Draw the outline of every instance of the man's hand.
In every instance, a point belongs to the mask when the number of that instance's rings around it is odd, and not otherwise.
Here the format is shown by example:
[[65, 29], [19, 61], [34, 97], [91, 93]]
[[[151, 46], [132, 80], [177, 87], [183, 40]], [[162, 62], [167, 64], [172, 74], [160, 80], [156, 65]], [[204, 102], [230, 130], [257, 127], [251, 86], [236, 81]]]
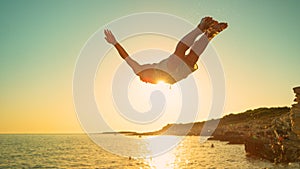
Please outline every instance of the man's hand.
[[117, 41], [111, 31], [107, 29], [105, 29], [104, 32], [105, 36], [105, 40], [109, 43], [113, 45], [117, 44]]

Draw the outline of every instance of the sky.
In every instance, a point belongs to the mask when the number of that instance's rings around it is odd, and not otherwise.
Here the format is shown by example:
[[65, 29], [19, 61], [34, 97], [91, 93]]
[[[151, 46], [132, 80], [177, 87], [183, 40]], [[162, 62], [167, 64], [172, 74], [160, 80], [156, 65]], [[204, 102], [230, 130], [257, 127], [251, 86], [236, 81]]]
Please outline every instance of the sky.
[[[0, 133], [74, 133], [83, 132], [74, 107], [72, 91], [72, 80], [77, 58], [86, 41], [101, 27], [121, 17], [140, 12], [159, 12], [171, 14], [185, 19], [196, 26], [201, 18], [208, 15], [220, 20], [228, 22], [229, 26], [218, 38], [214, 39], [212, 43], [218, 53], [224, 69], [226, 84], [226, 100], [224, 114], [242, 112], [246, 110], [261, 107], [291, 106], [294, 95], [291, 88], [300, 85], [299, 70], [300, 58], [299, 54], [300, 34], [296, 32], [300, 29], [299, 11], [300, 2], [295, 0], [283, 1], [278, 0], [252, 1], [231, 0], [225, 1], [219, 0], [211, 1], [191, 0], [187, 2], [177, 0], [155, 1], [121, 0], [110, 1], [48, 0], [41, 1], [35, 0], [22, 1], [12, 0], [1, 0], [0, 5], [0, 102]], [[173, 120], [163, 120], [158, 126], [145, 127], [145, 130], [158, 129]], [[135, 129], [122, 125], [112, 124], [118, 129]]]

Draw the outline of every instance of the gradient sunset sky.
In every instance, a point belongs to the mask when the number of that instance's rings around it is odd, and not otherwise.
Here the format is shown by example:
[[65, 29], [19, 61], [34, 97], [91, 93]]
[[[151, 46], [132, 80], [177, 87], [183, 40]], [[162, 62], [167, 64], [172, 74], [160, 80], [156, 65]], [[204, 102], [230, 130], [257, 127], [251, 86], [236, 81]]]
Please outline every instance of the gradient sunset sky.
[[299, 54], [300, 34], [296, 31], [300, 30], [300, 2], [296, 0], [282, 1], [278, 0], [252, 1], [231, 0], [227, 1], [220, 0], [214, 1], [191, 0], [187, 1], [172, 0], [162, 1], [156, 0], [150, 1], [128, 0], [109, 1], [49, 0], [40, 1], [36, 0], [1, 0], [0, 5], [0, 92], [0, 133], [57, 133], [82, 132], [73, 104], [72, 89], [72, 79], [77, 57], [81, 49], [90, 36], [102, 26], [120, 17], [140, 12], [160, 12], [167, 13], [181, 17], [196, 25], [203, 16], [209, 15], [221, 21], [229, 22], [229, 28], [219, 37], [212, 42], [221, 59], [226, 77], [227, 95], [225, 109], [225, 114], [239, 112], [260, 107], [269, 107], [288, 106], [292, 104], [294, 95], [292, 91], [293, 87], [300, 86], [300, 58]]

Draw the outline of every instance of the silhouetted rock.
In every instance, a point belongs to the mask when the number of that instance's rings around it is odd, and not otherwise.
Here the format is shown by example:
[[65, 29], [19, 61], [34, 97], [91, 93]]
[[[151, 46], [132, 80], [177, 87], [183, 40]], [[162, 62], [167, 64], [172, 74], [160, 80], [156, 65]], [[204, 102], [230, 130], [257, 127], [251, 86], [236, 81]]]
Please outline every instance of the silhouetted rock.
[[293, 103], [292, 108], [299, 108], [300, 110], [300, 104], [294, 104]]
[[292, 127], [292, 131], [298, 135], [299, 138], [300, 136], [300, 102], [299, 104], [300, 100], [300, 97], [298, 97], [300, 94], [300, 87], [297, 87], [293, 88], [293, 89], [296, 94], [296, 97], [294, 101], [299, 103], [295, 104], [293, 104], [290, 112], [290, 116]]
[[256, 139], [252, 139], [250, 136], [246, 141], [245, 145], [245, 149], [248, 154], [254, 155], [277, 163], [284, 162], [299, 162], [300, 152], [300, 143], [295, 133], [291, 131], [291, 126], [290, 119], [288, 114], [284, 114], [279, 118], [277, 118], [272, 121], [272, 126], [268, 130], [270, 131], [268, 135], [264, 135], [260, 134], [255, 136]]
[[152, 132], [143, 133], [143, 135], [192, 135], [212, 136], [209, 140], [214, 140], [227, 141], [231, 144], [244, 144], [246, 139], [248, 139], [250, 135], [255, 135], [261, 132], [266, 134], [267, 130], [271, 125], [272, 120], [279, 117], [283, 114], [287, 114], [291, 110], [285, 106], [280, 108], [260, 108], [253, 110], [249, 110], [243, 113], [235, 114], [231, 114], [227, 115], [220, 119], [210, 120], [205, 122], [201, 122], [182, 124], [169, 124], [164, 127], [160, 130]]
[[263, 139], [259, 139], [255, 137], [250, 137], [246, 139], [245, 144], [245, 151], [247, 152], [247, 156], [248, 155], [254, 156], [262, 158], [272, 161], [276, 158], [276, 157], [274, 153], [270, 147], [269, 149], [269, 143], [266, 141], [261, 140]]
[[[283, 163], [292, 162], [300, 162], [300, 103], [293, 104], [291, 109], [287, 107], [271, 108], [260, 108], [253, 110], [249, 110], [243, 113], [227, 115], [220, 119], [212, 120], [201, 122], [182, 124], [170, 124], [157, 131], [139, 134], [144, 135], [192, 135], [213, 136], [208, 139], [215, 140], [226, 141], [230, 144], [245, 144], [245, 150], [248, 155], [256, 156], [262, 158], [278, 163], [285, 162]], [[293, 89], [299, 100], [300, 91], [300, 87], [298, 87]]]
[[[300, 132], [300, 114], [299, 103], [293, 105], [289, 113], [283, 114], [279, 117], [274, 119], [269, 129], [268, 135], [259, 134], [255, 136], [256, 140], [250, 137], [246, 140], [245, 145], [245, 149], [248, 154], [254, 155], [262, 158], [267, 159], [276, 163], [285, 162], [285, 163], [292, 162], [300, 162], [300, 138], [299, 140]], [[294, 92], [300, 92], [300, 87], [296, 87], [298, 88], [294, 88]]]
[[294, 93], [299, 94], [300, 94], [300, 86], [298, 87], [293, 88], [294, 92]]

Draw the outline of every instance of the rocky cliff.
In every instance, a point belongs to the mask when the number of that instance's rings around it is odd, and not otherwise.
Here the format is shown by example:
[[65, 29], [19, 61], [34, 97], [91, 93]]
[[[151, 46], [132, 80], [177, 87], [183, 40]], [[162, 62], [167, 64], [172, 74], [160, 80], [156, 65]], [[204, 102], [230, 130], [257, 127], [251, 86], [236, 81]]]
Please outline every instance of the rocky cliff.
[[271, 108], [260, 108], [253, 110], [249, 110], [243, 113], [226, 115], [223, 118], [201, 122], [182, 124], [169, 124], [157, 131], [145, 133], [135, 133], [139, 135], [198, 135], [211, 136], [211, 139], [223, 141], [227, 141], [231, 144], [245, 144], [245, 150], [248, 155], [266, 159], [276, 163], [295, 162], [300, 162], [300, 86], [293, 89], [296, 95], [295, 104], [292, 105], [292, 108], [285, 107]]
[[300, 102], [299, 104], [300, 86], [293, 89], [296, 95], [296, 99], [294, 101], [298, 103], [293, 104], [291, 110], [287, 113], [282, 114], [281, 116], [273, 119], [270, 127], [267, 128], [266, 131], [262, 130], [258, 132], [265, 132], [263, 133], [259, 133], [250, 137], [246, 139], [245, 145], [245, 149], [248, 154], [264, 158], [277, 163], [282, 162], [300, 162], [300, 118]]

